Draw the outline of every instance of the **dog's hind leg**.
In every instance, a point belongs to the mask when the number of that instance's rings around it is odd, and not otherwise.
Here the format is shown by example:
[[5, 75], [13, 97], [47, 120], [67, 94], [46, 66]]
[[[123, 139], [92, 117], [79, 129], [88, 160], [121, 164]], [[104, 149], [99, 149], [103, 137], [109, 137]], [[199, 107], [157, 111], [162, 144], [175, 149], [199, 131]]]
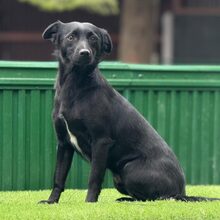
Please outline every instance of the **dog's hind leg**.
[[145, 200], [153, 201], [163, 196], [168, 197], [179, 194], [183, 195], [183, 183], [182, 179], [176, 175], [176, 172], [173, 176], [168, 174], [165, 170], [160, 169], [153, 164], [147, 163], [143, 160], [137, 160], [129, 163], [123, 168], [122, 175], [122, 180], [124, 184], [125, 188], [129, 195], [137, 201], [147, 201]]
[[[120, 176], [117, 174], [113, 174], [113, 182], [116, 189], [122, 194], [129, 195], [129, 194], [125, 188], [125, 187]], [[126, 201], [130, 202], [137, 201], [137, 200], [131, 197], [123, 197], [116, 199], [117, 202], [121, 202]]]
[[122, 181], [121, 177], [117, 174], [113, 174], [113, 182], [116, 189], [122, 194], [129, 195], [125, 188], [124, 183]]

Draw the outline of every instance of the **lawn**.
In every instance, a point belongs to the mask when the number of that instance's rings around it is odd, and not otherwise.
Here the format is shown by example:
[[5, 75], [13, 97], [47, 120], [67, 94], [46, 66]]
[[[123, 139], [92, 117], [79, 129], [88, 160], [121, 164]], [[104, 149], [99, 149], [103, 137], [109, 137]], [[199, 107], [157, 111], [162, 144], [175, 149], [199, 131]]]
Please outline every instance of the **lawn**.
[[[171, 201], [143, 202], [123, 202], [121, 203], [115, 202], [115, 199], [121, 196], [115, 189], [103, 189], [98, 203], [84, 203], [86, 192], [85, 190], [66, 190], [62, 195], [59, 204], [54, 205], [36, 204], [39, 200], [47, 198], [50, 192], [49, 190], [41, 191], [6, 192], [0, 192], [0, 219], [3, 220], [35, 220], [33, 219], [48, 220], [70, 219], [77, 220], [100, 220], [105, 219], [128, 220], [130, 219], [135, 220], [144, 220], [148, 219], [152, 220], [157, 219], [220, 219], [220, 202], [188, 202], [188, 203], [169, 200]], [[220, 186], [187, 186], [187, 194], [192, 195], [214, 197], [220, 197]]]

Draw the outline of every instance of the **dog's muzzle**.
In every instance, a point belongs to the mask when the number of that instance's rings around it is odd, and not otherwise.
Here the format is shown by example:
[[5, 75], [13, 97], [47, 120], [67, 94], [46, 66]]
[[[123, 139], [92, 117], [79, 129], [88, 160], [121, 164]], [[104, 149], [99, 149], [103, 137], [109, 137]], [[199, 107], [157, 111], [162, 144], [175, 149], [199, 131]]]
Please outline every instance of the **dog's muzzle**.
[[91, 61], [91, 53], [89, 49], [81, 49], [79, 52], [79, 57], [78, 55], [79, 63], [90, 63]]
[[82, 49], [79, 51], [79, 55], [82, 57], [89, 57], [91, 53], [90, 52], [88, 49]]

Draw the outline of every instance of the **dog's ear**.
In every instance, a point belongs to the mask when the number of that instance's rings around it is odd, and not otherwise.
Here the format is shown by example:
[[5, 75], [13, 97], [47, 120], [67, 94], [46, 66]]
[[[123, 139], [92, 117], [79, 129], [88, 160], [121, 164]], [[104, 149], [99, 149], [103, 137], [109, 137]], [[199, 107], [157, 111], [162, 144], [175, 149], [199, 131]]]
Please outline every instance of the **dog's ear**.
[[60, 28], [63, 23], [62, 22], [58, 20], [58, 21], [55, 22], [49, 25], [45, 30], [42, 35], [42, 37], [43, 39], [53, 41], [51, 42], [56, 43], [58, 38], [58, 32]]
[[106, 30], [105, 29], [101, 29], [103, 42], [103, 51], [108, 54], [112, 51], [113, 47], [112, 41], [110, 36]]

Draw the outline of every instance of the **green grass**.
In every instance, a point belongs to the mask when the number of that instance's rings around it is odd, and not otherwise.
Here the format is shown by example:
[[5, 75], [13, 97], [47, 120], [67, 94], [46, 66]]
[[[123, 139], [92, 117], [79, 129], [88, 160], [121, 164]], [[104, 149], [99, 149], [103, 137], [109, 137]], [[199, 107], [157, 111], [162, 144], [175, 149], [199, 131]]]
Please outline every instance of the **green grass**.
[[[103, 189], [98, 203], [85, 203], [84, 201], [86, 194], [86, 190], [66, 190], [62, 195], [59, 204], [53, 205], [37, 204], [38, 201], [47, 198], [50, 192], [49, 190], [41, 191], [6, 192], [0, 192], [0, 220], [32, 220], [36, 219], [45, 220], [45, 219], [52, 220], [66, 219], [79, 220], [100, 220], [105, 219], [128, 220], [144, 220], [148, 219], [152, 220], [157, 219], [216, 219], [220, 220], [220, 202], [187, 202], [189, 203], [173, 201], [174, 200], [167, 201], [145, 202], [127, 202], [119, 203], [114, 201], [122, 195], [113, 189]], [[220, 197], [220, 186], [187, 186], [187, 195], [193, 195], [211, 197]]]

